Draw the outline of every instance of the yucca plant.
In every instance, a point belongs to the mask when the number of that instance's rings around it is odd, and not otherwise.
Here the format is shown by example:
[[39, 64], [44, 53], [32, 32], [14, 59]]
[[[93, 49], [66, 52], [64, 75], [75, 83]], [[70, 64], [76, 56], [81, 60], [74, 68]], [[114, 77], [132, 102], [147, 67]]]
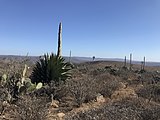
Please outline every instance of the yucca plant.
[[66, 60], [62, 57], [58, 57], [52, 53], [51, 55], [45, 54], [43, 58], [42, 58], [37, 62], [35, 67], [34, 67], [31, 77], [33, 83], [37, 83], [42, 82], [44, 85], [45, 83], [49, 84], [53, 81], [54, 83], [58, 84], [62, 81], [64, 81], [68, 78], [72, 76], [71, 75], [69, 71], [72, 67], [70, 63], [64, 61]]

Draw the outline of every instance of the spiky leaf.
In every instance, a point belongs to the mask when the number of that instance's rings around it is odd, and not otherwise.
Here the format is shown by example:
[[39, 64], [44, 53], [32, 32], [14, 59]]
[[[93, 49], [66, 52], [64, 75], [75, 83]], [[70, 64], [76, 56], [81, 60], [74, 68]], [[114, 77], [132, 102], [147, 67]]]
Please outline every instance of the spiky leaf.
[[52, 53], [51, 55], [45, 54], [43, 59], [41, 59], [37, 62], [35, 67], [34, 68], [31, 76], [32, 80], [32, 82], [38, 84], [39, 82], [46, 83], [51, 83], [49, 82], [53, 81], [58, 84], [60, 81], [64, 81], [69, 77], [72, 75], [69, 73], [70, 68], [71, 70], [71, 65], [70, 63], [66, 63], [64, 58], [62, 57], [58, 57]]

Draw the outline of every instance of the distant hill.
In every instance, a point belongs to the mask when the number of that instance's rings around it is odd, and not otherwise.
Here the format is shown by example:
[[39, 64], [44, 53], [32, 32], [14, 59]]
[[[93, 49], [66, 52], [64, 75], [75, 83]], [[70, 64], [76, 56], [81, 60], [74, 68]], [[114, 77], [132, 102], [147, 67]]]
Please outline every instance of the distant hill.
[[[75, 63], [79, 63], [93, 61], [93, 59], [89, 57], [72, 57], [71, 60], [71, 62]], [[124, 60], [125, 59], [115, 58], [96, 58], [95, 61], [114, 61], [123, 62]], [[146, 62], [146, 66], [160, 66], [160, 62]], [[133, 64], [141, 64], [141, 61], [132, 61]], [[69, 58], [67, 57], [65, 57], [66, 61], [69, 61]], [[129, 60], [126, 61], [129, 63]]]
[[[0, 60], [15, 60], [20, 61], [26, 59], [26, 58], [29, 59], [30, 62], [35, 63], [39, 58], [39, 56], [30, 56], [26, 57], [26, 56], [10, 55], [0, 55]], [[72, 63], [79, 63], [90, 62], [94, 60], [90, 57], [72, 57], [71, 60]], [[114, 61], [123, 62], [124, 60], [125, 59], [115, 58], [96, 58], [95, 61]], [[160, 62], [146, 62], [146, 66], [160, 66]], [[133, 64], [141, 64], [141, 62], [139, 61], [132, 61]], [[68, 61], [69, 63], [69, 57], [65, 56], [64, 57], [67, 63]], [[129, 60], [126, 61], [129, 63]]]

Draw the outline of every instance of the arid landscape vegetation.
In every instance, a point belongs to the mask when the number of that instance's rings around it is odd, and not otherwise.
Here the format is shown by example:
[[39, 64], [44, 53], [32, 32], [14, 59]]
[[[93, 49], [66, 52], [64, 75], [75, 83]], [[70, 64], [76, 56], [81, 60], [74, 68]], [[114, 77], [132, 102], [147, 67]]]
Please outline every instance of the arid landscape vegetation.
[[[87, 62], [76, 64], [72, 63], [72, 69], [69, 70], [71, 77], [67, 78], [65, 82], [61, 82], [57, 85], [53, 82], [48, 83], [50, 84], [45, 83], [38, 88], [37, 86], [33, 87], [26, 87], [26, 83], [20, 87], [25, 86], [23, 89], [19, 89], [17, 82], [25, 78], [25, 80], [31, 79], [31, 75], [36, 64], [31, 57], [22, 57], [21, 60], [13, 59], [7, 57], [0, 60], [0, 74], [1, 78], [0, 91], [0, 119], [5, 120], [55, 120], [63, 120], [61, 119], [70, 120], [156, 120], [160, 119], [160, 72], [159, 74], [160, 67], [145, 67], [145, 70], [141, 71], [141, 66], [136, 64], [132, 65], [132, 69], [130, 71], [128, 62], [125, 68], [123, 62], [102, 61], [97, 61]], [[27, 64], [27, 69], [24, 68]]]
[[70, 120], [156, 120], [160, 119], [160, 67], [146, 66], [145, 56], [141, 65], [132, 63], [132, 54], [130, 54], [130, 60], [124, 59], [124, 62], [112, 61], [99, 61], [94, 57], [93, 61], [76, 63], [71, 61], [71, 56], [66, 60], [62, 56], [62, 23], [59, 24], [58, 41], [58, 49], [57, 54], [44, 54], [44, 56], [37, 57], [21, 56], [1, 56], [0, 63], [0, 119], [3, 120]]
[[[159, 54], [160, 48], [160, 13], [160, 0], [94, 0], [80, 0], [78, 1], [72, 0], [0, 0], [0, 39], [1, 43], [0, 52], [0, 120], [160, 120], [160, 58]], [[62, 21], [64, 25], [62, 33]]]

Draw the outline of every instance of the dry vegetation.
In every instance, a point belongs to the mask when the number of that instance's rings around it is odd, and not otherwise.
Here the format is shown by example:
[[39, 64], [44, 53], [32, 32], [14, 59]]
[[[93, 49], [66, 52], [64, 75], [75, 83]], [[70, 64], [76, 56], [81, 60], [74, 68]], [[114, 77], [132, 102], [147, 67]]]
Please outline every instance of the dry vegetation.
[[[160, 73], [156, 71], [160, 70], [160, 67], [146, 67], [146, 72], [140, 72], [140, 65], [134, 65], [131, 71], [123, 68], [123, 63], [119, 62], [110, 62], [100, 61], [102, 62], [94, 61], [96, 62], [91, 62], [79, 64], [74, 65], [74, 69], [72, 69], [72, 78], [66, 80], [65, 84], [62, 84], [58, 86], [51, 85], [49, 86], [45, 85], [40, 89], [18, 95], [18, 99], [10, 101], [8, 99], [8, 90], [11, 90], [0, 84], [0, 119], [5, 120], [55, 120], [59, 120], [63, 119], [68, 120], [156, 120], [160, 119]], [[4, 59], [0, 61], [0, 77], [5, 73], [13, 74], [22, 73], [24, 66], [24, 62], [30, 66], [30, 68], [27, 72], [27, 76], [29, 77], [32, 71], [34, 64], [28, 60], [27, 62], [23, 60], [18, 62], [15, 60]]]

